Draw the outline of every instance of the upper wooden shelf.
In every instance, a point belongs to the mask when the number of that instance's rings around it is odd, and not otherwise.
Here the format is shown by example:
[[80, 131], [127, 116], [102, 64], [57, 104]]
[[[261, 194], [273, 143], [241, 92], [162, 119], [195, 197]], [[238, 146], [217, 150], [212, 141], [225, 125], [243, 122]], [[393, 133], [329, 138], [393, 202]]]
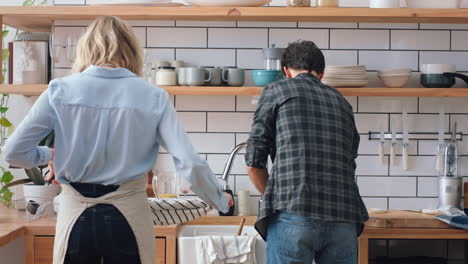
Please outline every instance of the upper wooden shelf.
[[[468, 97], [468, 88], [337, 88], [344, 96], [383, 96], [406, 97]], [[232, 96], [234, 95], [249, 96], [260, 95], [263, 89], [262, 87], [215, 87], [203, 86], [199, 87], [177, 86], [163, 86], [162, 88], [172, 95], [228, 95]], [[0, 85], [0, 94], [18, 94], [28, 96], [37, 96], [47, 89], [47, 85], [40, 84], [42, 85]]]
[[389, 9], [349, 8], [328, 8], [268, 7], [172, 7], [110, 6], [70, 6], [22, 7], [0, 6], [0, 16], [3, 16], [3, 23], [18, 29], [35, 32], [40, 31], [49, 31], [54, 20], [92, 20], [99, 16], [110, 15], [117, 16], [123, 19], [132, 20], [193, 20], [216, 21], [234, 20], [241, 21], [300, 21], [323, 22], [364, 22], [397, 23], [468, 23], [468, 9], [411, 9], [407, 8]]

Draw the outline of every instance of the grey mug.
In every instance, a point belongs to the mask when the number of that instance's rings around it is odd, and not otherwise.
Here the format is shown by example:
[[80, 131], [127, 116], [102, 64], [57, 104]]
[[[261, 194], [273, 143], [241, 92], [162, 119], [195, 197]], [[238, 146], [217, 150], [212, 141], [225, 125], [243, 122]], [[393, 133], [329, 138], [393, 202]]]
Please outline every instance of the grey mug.
[[187, 84], [187, 78], [186, 69], [188, 68], [180, 68], [176, 69], [178, 77], [178, 85], [182, 86], [186, 86]]
[[193, 67], [191, 68], [185, 68], [186, 80], [186, 85], [193, 86], [203, 86], [207, 81], [208, 83], [211, 79], [211, 72], [204, 68], [199, 68]]
[[224, 68], [222, 72], [222, 80], [229, 86], [242, 86], [244, 85], [245, 77], [245, 73], [244, 69], [232, 68]]
[[222, 85], [222, 69], [217, 67], [207, 67], [206, 70], [208, 70], [211, 74], [211, 79], [208, 83], [207, 81], [207, 85], [214, 86], [218, 86]]

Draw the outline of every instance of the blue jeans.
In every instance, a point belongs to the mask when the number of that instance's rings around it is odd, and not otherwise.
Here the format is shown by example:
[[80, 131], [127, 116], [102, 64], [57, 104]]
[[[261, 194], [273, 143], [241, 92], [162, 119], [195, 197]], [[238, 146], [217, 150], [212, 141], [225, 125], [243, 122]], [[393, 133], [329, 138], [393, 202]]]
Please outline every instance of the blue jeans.
[[302, 216], [282, 212], [273, 216], [268, 227], [267, 242], [267, 264], [312, 264], [314, 260], [318, 264], [357, 264], [358, 228], [357, 223], [333, 222], [328, 222], [320, 220], [316, 220]]
[[[137, 243], [133, 232], [126, 219], [118, 209], [112, 205], [106, 204], [99, 204], [85, 210], [80, 216], [72, 229], [68, 243], [68, 247], [64, 263], [69, 264], [138, 264], [140, 261]], [[70, 184], [85, 197], [96, 198], [116, 190], [120, 187], [113, 185], [109, 186], [94, 184], [72, 183]]]

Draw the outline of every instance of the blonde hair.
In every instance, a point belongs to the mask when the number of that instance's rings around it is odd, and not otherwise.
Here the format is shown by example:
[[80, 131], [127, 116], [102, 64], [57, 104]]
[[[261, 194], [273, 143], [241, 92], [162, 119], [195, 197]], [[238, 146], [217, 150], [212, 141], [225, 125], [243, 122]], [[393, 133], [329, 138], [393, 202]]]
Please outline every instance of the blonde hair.
[[143, 62], [141, 49], [137, 38], [131, 26], [124, 21], [116, 17], [110, 16], [104, 16], [96, 19], [88, 28], [83, 36], [79, 40], [77, 44], [76, 58], [73, 67], [73, 72], [78, 73], [83, 71], [91, 65], [100, 66], [105, 66], [126, 68], [137, 75], [142, 77], [142, 68]]

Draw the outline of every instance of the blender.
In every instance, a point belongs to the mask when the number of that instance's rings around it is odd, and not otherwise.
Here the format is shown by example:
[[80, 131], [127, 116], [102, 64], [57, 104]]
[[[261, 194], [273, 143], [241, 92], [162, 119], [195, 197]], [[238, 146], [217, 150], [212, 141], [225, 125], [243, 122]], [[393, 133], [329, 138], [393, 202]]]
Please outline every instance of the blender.
[[271, 48], [266, 48], [262, 50], [264, 60], [264, 64], [265, 70], [252, 70], [252, 78], [254, 82], [257, 86], [265, 86], [272, 82], [276, 81], [284, 77], [281, 67], [281, 58], [284, 52], [284, 48], [276, 48], [274, 43]]
[[446, 144], [444, 151], [444, 164], [442, 169], [439, 173], [439, 210], [448, 211], [453, 208], [461, 209], [462, 185], [462, 177], [459, 176], [459, 153], [457, 144], [456, 139], [456, 133], [457, 125], [455, 122], [452, 132], [452, 136], [450, 142]]

